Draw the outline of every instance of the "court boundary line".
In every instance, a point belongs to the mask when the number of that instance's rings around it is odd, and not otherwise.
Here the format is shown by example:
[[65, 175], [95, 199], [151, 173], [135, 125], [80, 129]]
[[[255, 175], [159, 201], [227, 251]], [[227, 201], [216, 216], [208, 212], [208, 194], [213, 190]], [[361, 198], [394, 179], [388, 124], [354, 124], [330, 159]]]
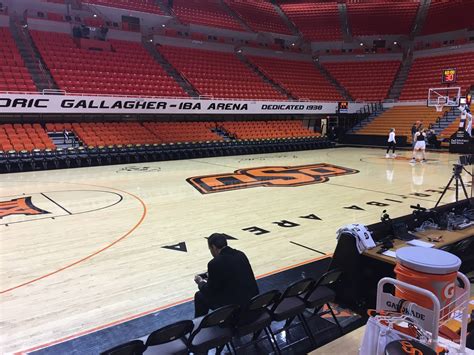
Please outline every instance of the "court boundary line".
[[[113, 204], [98, 208], [91, 210], [84, 211], [75, 213], [59, 215], [53, 217], [55, 218], [66, 217], [72, 215], [77, 215], [99, 211], [105, 209], [110, 208], [118, 204], [123, 200], [123, 196], [116, 192], [97, 190], [59, 190], [57, 191], [47, 191], [50, 192], [72, 192], [91, 191], [95, 192], [95, 191], [108, 193], [117, 195], [119, 197], [118, 201], [114, 202]], [[4, 223], [0, 223], [0, 225], [9, 225], [21, 223], [33, 222], [41, 220], [49, 219], [54, 218], [49, 216], [45, 217], [35, 218], [30, 220], [16, 221]], [[44, 194], [42, 193], [31, 193], [31, 195], [36, 194]], [[0, 198], [5, 198], [3, 197], [0, 196]], [[28, 195], [27, 193], [23, 195]], [[11, 197], [16, 195], [12, 195]]]
[[[68, 269], [76, 265], [88, 260], [92, 258], [115, 245], [126, 238], [136, 230], [143, 222], [147, 214], [147, 207], [144, 201], [139, 197], [129, 192], [120, 189], [110, 188], [110, 189], [124, 193], [134, 198], [142, 205], [143, 209], [142, 214], [140, 218], [133, 227], [120, 237], [112, 242], [90, 254], [80, 259], [66, 265], [58, 269], [30, 280], [9, 288], [4, 290], [0, 290], [0, 295], [14, 290], [36, 282], [51, 276]], [[90, 185], [88, 186], [92, 186], [104, 188], [104, 186]], [[122, 200], [120, 198], [119, 202]]]
[[[137, 314], [128, 316], [118, 320], [94, 327], [90, 329], [69, 335], [59, 339], [16, 352], [14, 352], [14, 355], [24, 355], [56, 345], [63, 343], [70, 340], [76, 339], [82, 336], [88, 335], [98, 331], [106, 329], [116, 325], [120, 324], [160, 311], [191, 301], [193, 297], [182, 299], [153, 309], [148, 311], [141, 312]], [[265, 273], [257, 276], [256, 279], [260, 279], [269, 276], [291, 269], [317, 261], [333, 257], [333, 253], [310, 259]]]

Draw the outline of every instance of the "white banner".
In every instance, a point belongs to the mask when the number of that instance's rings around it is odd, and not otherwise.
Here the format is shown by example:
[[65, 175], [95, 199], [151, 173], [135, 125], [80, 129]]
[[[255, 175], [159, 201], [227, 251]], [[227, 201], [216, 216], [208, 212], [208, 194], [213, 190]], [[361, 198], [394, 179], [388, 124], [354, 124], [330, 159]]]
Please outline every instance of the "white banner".
[[[178, 99], [123, 97], [57, 95], [0, 94], [0, 113], [19, 113], [90, 114], [336, 114], [338, 102], [323, 103], [313, 102], [294, 102], [256, 101], [240, 101], [205, 99]], [[354, 113], [364, 105], [359, 103], [349, 103], [349, 113]]]

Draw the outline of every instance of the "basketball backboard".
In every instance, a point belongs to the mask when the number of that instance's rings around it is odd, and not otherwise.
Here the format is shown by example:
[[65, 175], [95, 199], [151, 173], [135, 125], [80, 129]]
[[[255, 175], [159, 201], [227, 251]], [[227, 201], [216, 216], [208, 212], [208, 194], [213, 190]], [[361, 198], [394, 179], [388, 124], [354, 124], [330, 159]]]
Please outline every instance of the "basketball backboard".
[[459, 106], [459, 102], [461, 95], [461, 87], [447, 87], [441, 88], [437, 88], [430, 88], [428, 92], [427, 106], [431, 107], [435, 107], [438, 111], [442, 111], [444, 106], [457, 107]]

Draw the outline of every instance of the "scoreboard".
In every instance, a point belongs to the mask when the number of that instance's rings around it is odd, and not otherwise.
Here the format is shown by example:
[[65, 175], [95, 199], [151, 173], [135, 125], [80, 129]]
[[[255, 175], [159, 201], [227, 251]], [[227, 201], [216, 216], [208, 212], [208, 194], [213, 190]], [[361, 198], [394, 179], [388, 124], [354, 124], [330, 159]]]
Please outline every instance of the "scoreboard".
[[443, 84], [447, 84], [456, 83], [457, 71], [455, 68], [446, 68], [448, 69], [443, 69], [442, 74], [442, 82]]
[[338, 102], [338, 113], [348, 113], [348, 102], [346, 101], [342, 101], [344, 102]]

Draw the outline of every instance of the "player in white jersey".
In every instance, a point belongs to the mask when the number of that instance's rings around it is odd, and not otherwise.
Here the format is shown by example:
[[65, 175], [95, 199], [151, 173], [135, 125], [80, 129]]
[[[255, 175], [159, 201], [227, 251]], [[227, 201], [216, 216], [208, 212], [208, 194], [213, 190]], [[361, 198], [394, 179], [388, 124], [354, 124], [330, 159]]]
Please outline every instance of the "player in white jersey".
[[[396, 157], [395, 152], [396, 140], [395, 133], [395, 129], [393, 128], [391, 128], [389, 134], [388, 141], [388, 146], [386, 152], [386, 158], [390, 158], [391, 157], [395, 158]], [[389, 154], [390, 149], [392, 149], [392, 155]]]
[[465, 112], [466, 118], [465, 128], [466, 132], [472, 137], [472, 115], [469, 109], [469, 108], [466, 107]]

